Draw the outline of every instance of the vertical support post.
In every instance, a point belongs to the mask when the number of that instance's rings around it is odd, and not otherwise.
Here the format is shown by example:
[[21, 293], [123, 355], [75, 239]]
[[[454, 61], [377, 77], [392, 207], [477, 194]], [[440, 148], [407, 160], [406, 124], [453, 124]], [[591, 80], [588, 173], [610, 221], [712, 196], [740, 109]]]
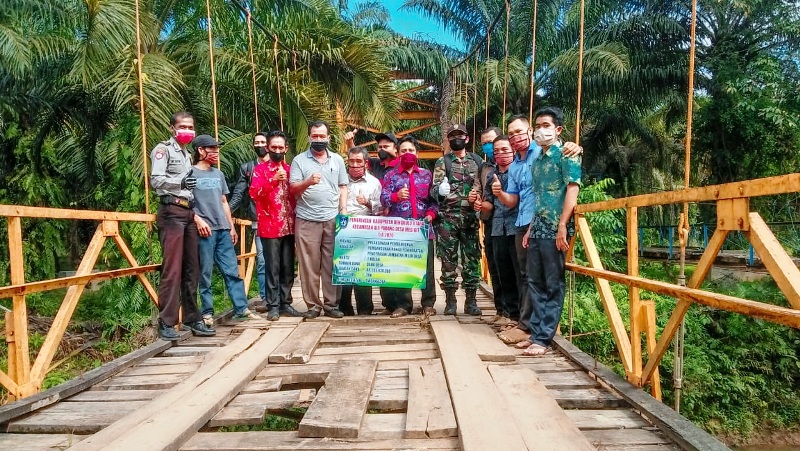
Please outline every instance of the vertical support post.
[[[632, 363], [631, 373], [628, 376], [633, 376], [634, 380], [640, 380], [642, 375], [642, 346], [641, 335], [643, 331], [642, 311], [640, 299], [639, 288], [631, 286], [629, 288], [630, 314], [630, 336]], [[627, 209], [627, 244], [628, 274], [632, 276], [638, 277], [639, 273], [639, 254], [638, 229], [638, 208], [632, 207]]]
[[[253, 274], [256, 270], [257, 264], [257, 255], [253, 257], [246, 258], [244, 263], [246, 268], [245, 273], [243, 279], [245, 288], [245, 292], [248, 293], [252, 278]], [[253, 241], [251, 246], [250, 253], [257, 253], [256, 241], [260, 238], [258, 238], [257, 234], [254, 234]], [[244, 241], [244, 238], [241, 239]]]
[[[7, 370], [8, 376], [16, 383], [20, 382], [17, 380], [16, 356], [13, 315], [13, 311], [5, 311], [6, 338], [8, 353], [8, 359]], [[12, 392], [9, 387], [9, 393], [8, 395], [9, 401], [13, 401], [17, 399], [15, 392]]]
[[[11, 371], [11, 352], [9, 356], [9, 375], [20, 387], [30, 381], [31, 367], [29, 354], [27, 309], [25, 295], [15, 295], [12, 299], [12, 312], [14, 371]], [[8, 224], [10, 268], [11, 281], [12, 285], [21, 285], [25, 283], [24, 276], [24, 259], [22, 243], [22, 232], [21, 217], [8, 217]], [[17, 397], [26, 395], [20, 392]]]
[[[654, 301], [642, 301], [642, 318], [646, 325], [646, 339], [648, 355], [651, 355], [654, 351], [657, 343], [656, 340], [656, 320], [655, 305]], [[661, 401], [662, 396], [660, 376], [658, 367], [656, 366], [650, 380], [651, 386], [651, 393], [654, 398]]]

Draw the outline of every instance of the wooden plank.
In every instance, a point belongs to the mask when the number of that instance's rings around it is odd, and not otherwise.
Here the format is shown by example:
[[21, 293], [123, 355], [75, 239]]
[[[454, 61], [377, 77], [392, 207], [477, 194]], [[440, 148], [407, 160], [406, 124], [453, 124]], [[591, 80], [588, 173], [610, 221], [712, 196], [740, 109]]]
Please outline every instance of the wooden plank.
[[280, 378], [283, 385], [302, 384], [323, 384], [329, 373], [334, 368], [335, 364], [309, 364], [287, 365], [268, 365], [256, 376], [256, 380], [276, 378]]
[[218, 450], [237, 451], [287, 451], [301, 449], [308, 451], [322, 451], [399, 450], [422, 449], [433, 451], [449, 451], [458, 449], [458, 440], [453, 438], [420, 440], [416, 439], [403, 439], [369, 440], [365, 441], [341, 439], [333, 440], [325, 438], [301, 438], [295, 431], [281, 432], [239, 432], [201, 433], [197, 434], [181, 447], [181, 451], [214, 451]]
[[356, 360], [364, 358], [374, 359], [380, 362], [391, 361], [402, 361], [425, 360], [433, 359], [439, 357], [439, 352], [432, 350], [427, 351], [414, 351], [388, 352], [364, 354], [330, 355], [312, 356], [309, 362], [311, 364], [327, 364], [336, 363], [341, 360]]
[[421, 321], [421, 317], [413, 315], [409, 315], [398, 318], [391, 318], [385, 315], [373, 315], [371, 316], [349, 316], [342, 318], [333, 318], [326, 316], [320, 316], [314, 319], [306, 319], [305, 322], [323, 322], [330, 323], [334, 329], [342, 327], [358, 327], [365, 328], [381, 326], [394, 326], [400, 324], [406, 324], [408, 325], [415, 324], [419, 327]]
[[77, 210], [11, 205], [0, 205], [0, 216], [15, 216], [32, 218], [55, 219], [70, 219], [93, 220], [100, 221], [105, 220], [120, 221], [143, 222], [155, 222], [155, 214], [148, 214], [117, 212], [82, 210]]
[[601, 446], [626, 445], [665, 445], [671, 443], [663, 434], [653, 431], [642, 429], [608, 429], [604, 430], [588, 430], [584, 432], [586, 436], [593, 444]]
[[208, 422], [207, 427], [218, 427], [236, 425], [251, 425], [262, 424], [267, 411], [282, 409], [287, 409], [300, 406], [301, 390], [287, 390], [287, 391], [237, 395]]
[[88, 390], [77, 394], [65, 400], [64, 402], [84, 401], [101, 402], [126, 401], [146, 401], [151, 400], [163, 393], [165, 390]]
[[127, 414], [144, 405], [148, 401], [132, 401], [89, 402], [64, 402], [55, 404], [24, 418], [10, 422], [7, 428], [7, 432], [18, 433], [78, 433], [83, 434], [96, 432]]
[[153, 418], [163, 412], [171, 411], [175, 405], [183, 404], [190, 394], [195, 394], [198, 386], [214, 375], [232, 359], [249, 347], [257, 340], [260, 335], [259, 331], [248, 331], [243, 333], [229, 345], [215, 350], [207, 355], [199, 369], [180, 384], [175, 386], [129, 415], [114, 423], [80, 444], [83, 449], [101, 449], [104, 443], [109, 443], [132, 430], [142, 422]]
[[751, 228], [747, 235], [754, 248], [778, 286], [794, 309], [800, 309], [800, 271], [791, 258], [758, 213], [749, 213]]
[[435, 362], [409, 366], [408, 375], [408, 399], [407, 414], [405, 426], [405, 438], [432, 438], [453, 437], [457, 435], [458, 429], [443, 369], [440, 362]]
[[566, 263], [567, 268], [577, 273], [609, 280], [615, 282], [638, 287], [653, 292], [673, 297], [685, 301], [693, 302], [712, 307], [763, 319], [795, 328], [800, 328], [800, 311], [774, 305], [696, 289], [685, 287], [670, 283], [630, 276], [610, 271], [585, 267], [576, 264]]
[[575, 425], [581, 430], [602, 429], [627, 429], [647, 427], [651, 425], [638, 414], [630, 409], [597, 410], [591, 409], [581, 410], [564, 410], [564, 412]]
[[269, 363], [274, 364], [308, 363], [312, 354], [316, 348], [319, 341], [329, 327], [327, 323], [300, 323], [289, 336], [269, 357]]
[[392, 388], [388, 389], [374, 389], [370, 395], [368, 408], [371, 410], [375, 410], [383, 412], [393, 412], [405, 410], [407, 409], [409, 392], [408, 388]]
[[671, 204], [687, 202], [691, 203], [727, 199], [754, 197], [797, 192], [800, 185], [800, 173], [709, 186], [648, 194], [580, 205], [576, 206], [576, 213], [581, 214], [589, 212], [624, 208]]
[[170, 374], [185, 374], [194, 372], [199, 366], [199, 362], [197, 363], [178, 365], [170, 365], [154, 366], [150, 365], [146, 366], [138, 366], [130, 368], [122, 372], [119, 376], [144, 376]]
[[82, 391], [111, 377], [138, 363], [146, 360], [172, 346], [172, 342], [157, 340], [155, 342], [82, 374], [80, 378], [76, 378], [40, 393], [0, 407], [0, 423], [4, 423], [18, 417], [55, 403]]
[[608, 390], [602, 389], [572, 389], [548, 388], [551, 395], [558, 403], [562, 409], [607, 409], [624, 407], [628, 407], [628, 403]]
[[360, 355], [376, 353], [406, 352], [421, 351], [433, 351], [437, 349], [435, 343], [415, 343], [411, 344], [381, 345], [365, 345], [349, 347], [339, 347], [323, 348], [317, 349], [313, 356], [323, 356], [356, 354]]
[[184, 380], [189, 376], [186, 372], [181, 374], [163, 374], [151, 375], [129, 376], [116, 376], [93, 387], [95, 390], [158, 390], [171, 388]]
[[202, 363], [204, 354], [198, 356], [164, 357], [150, 357], [138, 363], [137, 367], [150, 366], [164, 366], [173, 365], [196, 364]]
[[539, 362], [534, 359], [527, 359], [523, 360], [518, 358], [519, 365], [526, 367], [535, 371], [542, 376], [545, 373], [552, 373], [569, 372], [574, 371], [579, 368], [579, 367], [570, 361], [563, 360], [559, 361], [546, 360], [546, 361]]
[[209, 353], [212, 349], [205, 347], [179, 346], [175, 346], [177, 347], [170, 348], [161, 353], [161, 356], [166, 357], [184, 357], [199, 356], [203, 356]]
[[147, 280], [144, 274], [159, 270], [161, 266], [160, 264], [153, 264], [113, 270], [93, 272], [85, 275], [78, 275], [25, 283], [14, 284], [0, 288], [0, 298], [5, 298], [65, 288], [74, 285], [84, 285], [92, 282], [96, 282], [124, 277], [135, 276]]
[[701, 451], [717, 451], [728, 450], [728, 448], [718, 440], [689, 421], [664, 404], [656, 400], [639, 388], [629, 383], [589, 355], [584, 353], [562, 337], [556, 336], [553, 344], [562, 352], [585, 370], [595, 375], [658, 427], [683, 449]]
[[255, 380], [251, 381], [242, 389], [241, 394], [255, 393], [268, 392], [274, 392], [279, 391], [282, 385], [282, 378], [278, 377], [274, 377], [276, 378], [271, 378]]
[[404, 427], [406, 423], [406, 413], [383, 413], [379, 414], [365, 414], [359, 434], [359, 439], [374, 439], [378, 440], [393, 439], [402, 439], [404, 434]]
[[508, 347], [499, 340], [493, 330], [487, 324], [464, 324], [462, 327], [463, 331], [467, 334], [480, 358], [484, 361], [493, 362], [512, 362], [516, 360], [516, 356], [512, 349]]
[[[582, 389], [599, 387], [600, 384], [594, 379], [590, 377], [583, 371], [570, 371], [572, 372], [546, 373], [537, 374], [538, 379], [549, 389]], [[532, 368], [526, 367], [530, 370]]]
[[320, 347], [343, 347], [352, 346], [360, 344], [370, 344], [393, 345], [406, 344], [433, 343], [434, 339], [430, 334], [424, 333], [417, 333], [413, 334], [401, 334], [398, 336], [387, 335], [341, 336], [324, 336], [320, 342]]
[[298, 427], [298, 436], [305, 437], [357, 438], [362, 421], [368, 407], [369, 398], [377, 368], [377, 360], [355, 360], [341, 362], [334, 367], [321, 390], [305, 414]]
[[[629, 307], [630, 340], [632, 353], [632, 365], [630, 373], [637, 378], [641, 378], [643, 364], [642, 355], [642, 338], [641, 334], [645, 331], [646, 325], [642, 320], [641, 311], [641, 301], [638, 287], [628, 287]], [[628, 274], [635, 277], [639, 277], [639, 272], [638, 207], [627, 208], [626, 223]]]
[[[445, 320], [434, 317], [430, 323], [438, 345], [459, 429], [459, 436], [462, 449], [466, 451], [495, 449], [510, 450], [527, 450], [525, 443], [510, 414], [501, 400], [501, 396], [487, 371], [458, 322], [453, 320]], [[493, 427], [486, 427], [489, 423]]]
[[[195, 388], [192, 396], [184, 399], [167, 410], [161, 410], [146, 421], [139, 423], [133, 428], [109, 443], [93, 440], [94, 436], [88, 439], [92, 443], [109, 450], [138, 449], [176, 449], [193, 435], [245, 386], [267, 363], [265, 358], [289, 335], [290, 330], [282, 328], [268, 330], [255, 344], [245, 351], [238, 354], [234, 360]], [[82, 446], [78, 449], [86, 449]]]
[[[524, 440], [529, 449], [568, 450], [591, 450], [595, 449], [561, 409], [534, 372], [527, 369], [511, 366], [489, 365], [488, 370], [492, 377], [493, 381]], [[533, 410], [530, 406], [537, 406]]]
[[0, 434], [0, 449], [6, 450], [23, 451], [61, 450], [78, 442], [84, 438], [84, 436], [69, 434]]

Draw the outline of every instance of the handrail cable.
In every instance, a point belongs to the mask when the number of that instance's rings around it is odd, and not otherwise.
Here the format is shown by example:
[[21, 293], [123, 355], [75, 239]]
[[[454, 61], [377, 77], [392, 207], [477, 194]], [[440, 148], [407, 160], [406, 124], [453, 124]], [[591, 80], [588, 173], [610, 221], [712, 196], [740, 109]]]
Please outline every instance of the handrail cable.
[[[211, 89], [214, 120], [215, 140], [219, 142], [218, 110], [217, 105], [216, 89], [215, 68], [213, 46], [212, 20], [211, 13], [210, 0], [206, 0], [208, 37], [209, 45], [210, 68], [212, 91]], [[219, 159], [217, 163], [218, 169], [221, 164], [221, 159]]]
[[252, 16], [249, 8], [247, 8], [246, 13], [248, 33], [249, 50], [249, 54], [251, 67], [253, 87], [254, 109], [255, 128], [257, 132], [260, 131], [258, 108], [258, 99], [256, 77], [256, 72], [254, 59], [252, 27]]
[[502, 114], [502, 130], [504, 134], [506, 131], [506, 108], [508, 85], [508, 67], [509, 49], [508, 51], [510, 24], [510, 10], [511, 8], [509, 0], [505, 0], [506, 12], [506, 22], [504, 52], [505, 50], [504, 61], [504, 74], [503, 91]]
[[536, 38], [536, 33], [538, 25], [537, 19], [538, 5], [538, 0], [534, 0], [533, 8], [532, 27], [532, 36], [531, 59], [530, 97], [529, 108], [529, 124], [533, 124], [535, 83], [535, 72]]
[[[142, 139], [142, 150], [143, 172], [145, 195], [144, 199], [145, 205], [145, 213], [150, 214], [149, 198], [150, 198], [149, 192], [148, 161], [146, 123], [145, 105], [144, 104], [145, 99], [143, 89], [143, 78], [142, 61], [143, 55], [141, 51], [140, 11], [139, 0], [135, 0], [136, 41], [136, 54], [138, 82], [140, 122]], [[152, 226], [148, 222], [148, 229], [152, 231]]]

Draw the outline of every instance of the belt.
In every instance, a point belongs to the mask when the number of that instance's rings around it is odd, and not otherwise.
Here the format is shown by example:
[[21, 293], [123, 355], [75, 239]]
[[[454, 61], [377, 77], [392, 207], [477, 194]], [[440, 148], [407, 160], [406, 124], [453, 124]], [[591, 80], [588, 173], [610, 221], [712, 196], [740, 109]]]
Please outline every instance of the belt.
[[190, 201], [186, 199], [179, 197], [171, 195], [161, 195], [160, 198], [160, 203], [167, 205], [176, 205], [187, 209], [191, 209], [194, 205], [194, 201]]

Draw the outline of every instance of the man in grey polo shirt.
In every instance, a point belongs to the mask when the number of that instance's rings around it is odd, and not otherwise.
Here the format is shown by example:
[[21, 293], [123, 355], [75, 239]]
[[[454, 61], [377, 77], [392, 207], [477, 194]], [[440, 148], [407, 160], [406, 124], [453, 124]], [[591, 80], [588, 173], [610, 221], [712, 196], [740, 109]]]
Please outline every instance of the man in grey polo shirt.
[[[340, 212], [346, 215], [347, 207], [349, 178], [343, 158], [334, 152], [328, 151], [329, 139], [329, 127], [324, 121], [314, 121], [309, 126], [310, 149], [293, 158], [290, 173], [290, 191], [297, 199], [295, 232], [302, 292], [308, 308], [305, 318], [316, 318], [324, 311], [327, 316], [339, 318], [344, 315], [338, 308], [339, 288], [332, 283], [333, 252], [336, 214]], [[320, 282], [322, 286], [323, 300], [319, 298]]]

